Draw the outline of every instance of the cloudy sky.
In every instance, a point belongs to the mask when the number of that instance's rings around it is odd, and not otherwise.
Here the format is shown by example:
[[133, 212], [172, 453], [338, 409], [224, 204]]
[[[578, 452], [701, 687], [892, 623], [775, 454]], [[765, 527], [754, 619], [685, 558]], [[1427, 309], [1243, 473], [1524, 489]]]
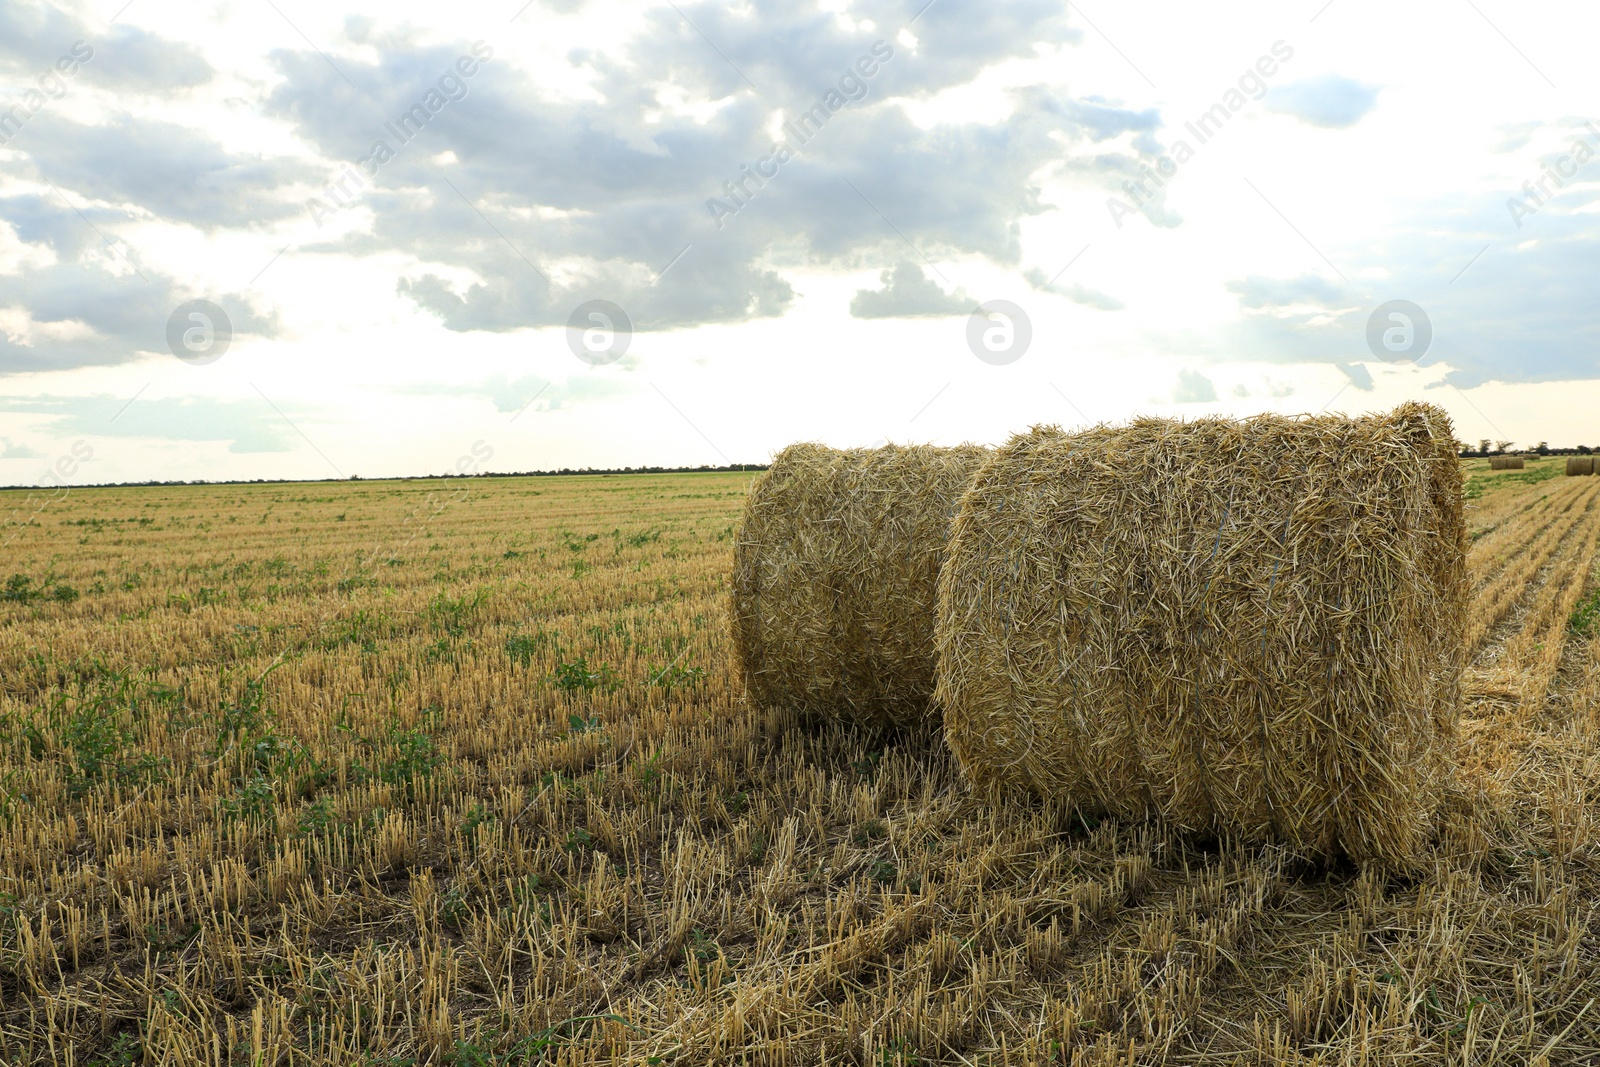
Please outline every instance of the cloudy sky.
[[22, 2], [0, 5], [0, 267], [0, 484], [35, 485], [65, 455], [76, 481], [309, 477], [761, 461], [790, 440], [997, 442], [1038, 421], [1069, 426], [1142, 414], [1368, 411], [1420, 396], [1449, 409], [1463, 438], [1599, 445], [1600, 73], [1590, 56], [1600, 10], [1493, 0], [1248, 2], [1225, 5], [895, 0], [659, 4], [585, 0], [388, 4], [378, 16], [305, 0]]

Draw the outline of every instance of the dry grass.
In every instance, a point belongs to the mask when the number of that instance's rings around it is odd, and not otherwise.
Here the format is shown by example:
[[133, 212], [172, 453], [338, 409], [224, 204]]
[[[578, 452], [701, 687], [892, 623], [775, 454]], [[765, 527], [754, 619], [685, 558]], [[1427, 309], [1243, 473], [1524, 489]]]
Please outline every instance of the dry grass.
[[957, 503], [990, 450], [982, 447], [889, 446], [875, 449], [840, 450], [804, 442], [784, 449], [755, 481], [736, 537], [730, 610], [736, 661], [753, 702], [796, 710], [811, 718], [846, 721], [869, 727], [907, 726], [928, 719], [935, 674], [933, 631], [939, 573]]
[[1600, 642], [1554, 625], [1576, 590], [1594, 589], [1595, 479], [1534, 483], [1472, 465], [1472, 575], [1479, 597], [1526, 564], [1479, 643], [1462, 710], [1462, 769], [1420, 873], [1403, 879], [1296, 863], [1274, 848], [1202, 843], [1138, 821], [1094, 820], [1045, 803], [996, 807], [968, 794], [937, 736], [916, 730], [880, 742], [853, 726], [804, 727], [738, 697], [725, 616], [732, 533], [749, 480], [736, 475], [94, 490], [53, 503], [7, 546], [0, 576], [27, 575], [0, 604], [0, 786], [0, 1062], [22, 1064], [728, 1063], [1588, 1063], [1600, 1058], [1600, 757]]

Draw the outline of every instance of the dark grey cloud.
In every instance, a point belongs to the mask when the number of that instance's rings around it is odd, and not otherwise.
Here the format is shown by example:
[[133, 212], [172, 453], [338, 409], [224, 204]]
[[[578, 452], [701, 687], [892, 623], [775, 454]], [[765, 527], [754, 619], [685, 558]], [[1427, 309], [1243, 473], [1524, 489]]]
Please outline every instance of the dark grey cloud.
[[[1524, 195], [1517, 187], [1464, 198], [1442, 198], [1381, 237], [1322, 246], [1351, 283], [1335, 280], [1326, 272], [1281, 279], [1254, 276], [1227, 284], [1247, 307], [1307, 306], [1303, 312], [1251, 316], [1218, 339], [1218, 350], [1240, 358], [1350, 365], [1377, 363], [1365, 340], [1367, 318], [1377, 306], [1391, 299], [1407, 299], [1421, 306], [1432, 324], [1433, 341], [1420, 365], [1449, 365], [1449, 382], [1464, 389], [1491, 381], [1533, 382], [1600, 378], [1600, 312], [1593, 300], [1593, 280], [1600, 272], [1600, 190], [1591, 183], [1572, 184], [1517, 227], [1505, 207], [1508, 197]], [[1364, 388], [1364, 378], [1347, 370], [1355, 385]]]
[[1342, 363], [1337, 365], [1339, 370], [1344, 373], [1354, 387], [1363, 391], [1371, 391], [1374, 387], [1374, 382], [1369, 369], [1361, 364]]
[[58, 436], [134, 437], [184, 441], [229, 441], [229, 451], [237, 453], [285, 452], [297, 447], [300, 438], [284, 418], [306, 417], [306, 411], [280, 401], [281, 415], [263, 400], [222, 400], [205, 397], [139, 398], [129, 403], [128, 398], [105, 395], [71, 397], [44, 395], [32, 397], [0, 397], [0, 412], [47, 416], [42, 429]]
[[1100, 310], [1115, 311], [1124, 309], [1126, 305], [1121, 301], [1110, 295], [1078, 283], [1066, 283], [1049, 280], [1040, 268], [1031, 268], [1023, 275], [1034, 289], [1063, 296], [1074, 302]]
[[7, 438], [0, 438], [0, 459], [27, 459], [44, 458], [46, 454], [29, 446], [24, 442], [17, 442]]
[[37, 3], [0, 4], [0, 70], [9, 78], [25, 78], [31, 84], [65, 56], [72, 56], [76, 42], [87, 44], [93, 55], [80, 65], [70, 81], [87, 80], [97, 86], [120, 90], [167, 92], [201, 85], [211, 80], [215, 70], [192, 45], [171, 41], [132, 25], [118, 24], [104, 32], [57, 8]]
[[1174, 392], [1174, 402], [1179, 403], [1194, 403], [1215, 402], [1218, 397], [1214, 384], [1206, 375], [1196, 370], [1186, 368], [1180, 370]]
[[1264, 100], [1268, 110], [1293, 116], [1311, 125], [1327, 128], [1345, 128], [1355, 124], [1375, 107], [1380, 87], [1369, 86], [1336, 73], [1271, 87]]
[[1288, 280], [1255, 275], [1227, 283], [1227, 288], [1237, 296], [1242, 307], [1257, 309], [1307, 304], [1333, 306], [1344, 300], [1352, 299], [1350, 294], [1337, 283], [1319, 275], [1307, 273]]
[[851, 302], [850, 313], [858, 319], [969, 315], [978, 303], [959, 290], [948, 293], [929, 277], [919, 265], [903, 259], [892, 268], [882, 271], [880, 277], [883, 288], [879, 290], [862, 289], [857, 292]]
[[238, 293], [190, 293], [140, 260], [136, 252], [120, 244], [112, 251], [100, 238], [132, 220], [125, 211], [87, 205], [81, 216], [57, 200], [29, 195], [0, 199], [0, 217], [27, 244], [51, 250], [57, 262], [29, 270], [24, 275], [0, 275], [0, 306], [25, 308], [37, 324], [82, 323], [93, 335], [73, 340], [41, 340], [30, 346], [0, 334], [0, 374], [123, 363], [147, 353], [168, 353], [165, 326], [176, 306], [197, 294], [216, 301], [229, 314], [236, 337], [249, 334], [271, 336], [280, 328], [276, 315], [259, 311]]
[[118, 204], [131, 204], [163, 218], [206, 228], [248, 228], [302, 213], [304, 207], [289, 194], [293, 182], [311, 182], [317, 173], [301, 162], [231, 153], [209, 136], [190, 128], [157, 121], [121, 119], [88, 127], [54, 116], [31, 122], [15, 145], [25, 150], [40, 174], [78, 196]]

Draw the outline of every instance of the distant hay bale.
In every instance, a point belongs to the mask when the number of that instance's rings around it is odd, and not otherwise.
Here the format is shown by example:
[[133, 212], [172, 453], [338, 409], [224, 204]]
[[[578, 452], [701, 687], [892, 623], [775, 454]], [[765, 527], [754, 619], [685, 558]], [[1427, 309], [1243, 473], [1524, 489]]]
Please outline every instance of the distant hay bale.
[[990, 450], [980, 446], [922, 446], [840, 450], [806, 442], [785, 448], [752, 487], [735, 545], [731, 611], [736, 658], [752, 701], [874, 727], [901, 725], [927, 718], [934, 681], [933, 629], [938, 575], [958, 499]]
[[1089, 810], [1127, 817], [1158, 815], [1181, 829], [1283, 841], [1303, 853], [1406, 866], [1425, 844], [1446, 775], [1465, 655], [1462, 629], [1467, 598], [1462, 482], [1448, 415], [1432, 406], [1408, 404], [1386, 417], [1171, 421], [1152, 418], [1071, 438], [1045, 428], [1015, 437], [978, 473], [960, 506], [939, 587], [937, 694], [949, 745], [976, 786], [1023, 787]]
[[1514, 456], [1495, 456], [1490, 458], [1490, 470], [1520, 470], [1525, 469], [1525, 462], [1522, 457]]
[[1586, 476], [1596, 474], [1595, 458], [1591, 456], [1576, 456], [1567, 458], [1566, 465], [1566, 476]]

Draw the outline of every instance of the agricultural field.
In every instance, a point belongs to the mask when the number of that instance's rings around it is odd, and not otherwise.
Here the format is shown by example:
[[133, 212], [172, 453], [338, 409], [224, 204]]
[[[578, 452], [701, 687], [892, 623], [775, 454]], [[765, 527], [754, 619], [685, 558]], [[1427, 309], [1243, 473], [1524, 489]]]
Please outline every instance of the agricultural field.
[[1467, 461], [1473, 605], [1457, 774], [1427, 863], [1408, 876], [1310, 864], [1275, 848], [1185, 838], [1146, 823], [1096, 820], [1047, 803], [971, 794], [933, 727], [878, 735], [749, 706], [736, 685], [726, 607], [735, 526], [751, 475], [739, 473], [82, 489], [35, 511], [22, 490], [0, 496], [0, 777], [0, 1061], [9, 1064], [763, 1064], [1600, 1063], [1600, 478], [1566, 478], [1551, 458], [1508, 472]]

